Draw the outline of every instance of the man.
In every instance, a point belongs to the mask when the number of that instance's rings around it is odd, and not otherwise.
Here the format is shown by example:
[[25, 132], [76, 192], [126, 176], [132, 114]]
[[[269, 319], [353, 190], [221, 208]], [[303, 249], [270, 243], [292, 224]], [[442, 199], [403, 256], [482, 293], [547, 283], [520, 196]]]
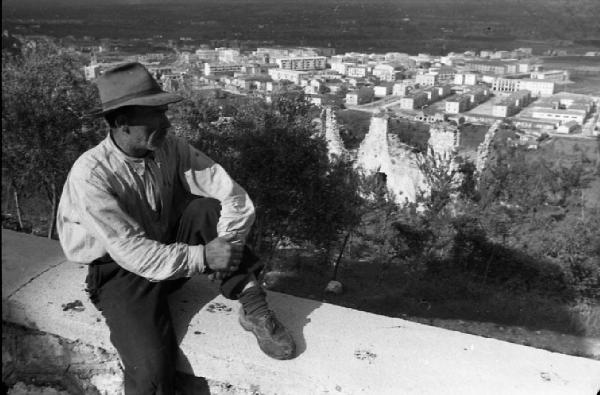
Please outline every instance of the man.
[[96, 80], [102, 106], [96, 113], [105, 117], [111, 130], [105, 140], [79, 157], [68, 176], [59, 205], [57, 223], [59, 237], [67, 258], [73, 261], [88, 264], [87, 290], [93, 303], [102, 313], [110, 330], [111, 341], [119, 353], [124, 369], [126, 394], [174, 394], [175, 360], [177, 346], [166, 296], [193, 275], [212, 272], [221, 278], [221, 293], [228, 298], [241, 300], [239, 321], [244, 329], [254, 333], [262, 350], [272, 358], [287, 359], [294, 357], [295, 347], [293, 339], [268, 308], [264, 294], [255, 277], [261, 268], [258, 260], [244, 244], [254, 218], [254, 207], [248, 195], [219, 165], [181, 139], [166, 134], [170, 124], [165, 114], [168, 104], [180, 101], [181, 97], [164, 91], [140, 63], [128, 63], [107, 71]]

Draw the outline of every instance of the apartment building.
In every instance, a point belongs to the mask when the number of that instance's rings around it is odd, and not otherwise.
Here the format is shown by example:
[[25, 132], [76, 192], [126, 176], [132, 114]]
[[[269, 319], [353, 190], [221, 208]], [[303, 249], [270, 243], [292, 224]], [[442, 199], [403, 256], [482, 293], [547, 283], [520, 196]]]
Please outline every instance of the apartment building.
[[293, 57], [309, 57], [324, 56], [324, 53], [319, 54], [319, 52], [316, 48], [298, 47], [258, 47], [252, 54], [259, 57], [268, 59], [270, 63], [275, 63], [277, 59]]
[[570, 134], [580, 129], [580, 125], [576, 122], [574, 121], [568, 121], [564, 123], [557, 127], [556, 131], [557, 133], [566, 134]]
[[478, 61], [469, 61], [465, 62], [465, 69], [472, 71], [477, 71], [481, 73], [490, 73], [499, 75], [508, 74], [513, 74], [519, 72], [519, 62], [515, 61], [487, 60], [480, 60]]
[[320, 70], [326, 68], [326, 57], [318, 56], [314, 57], [292, 57], [282, 58], [276, 59], [276, 63], [281, 69], [296, 70]]
[[372, 101], [374, 96], [374, 89], [370, 87], [361, 87], [360, 89], [347, 93], [345, 100], [347, 104], [353, 105], [357, 105], [367, 103]]
[[471, 61], [465, 62], [465, 67], [467, 70], [476, 71], [483, 73], [502, 74], [506, 74], [507, 70], [506, 63], [499, 61], [490, 61], [482, 60], [480, 61]]
[[445, 103], [445, 112], [449, 114], [457, 114], [465, 111], [469, 108], [470, 98], [468, 95], [463, 94], [447, 100]]
[[278, 81], [285, 80], [290, 81], [295, 84], [300, 85], [302, 79], [310, 74], [305, 71], [284, 69], [279, 68], [269, 69], [268, 73], [274, 81]]
[[354, 66], [355, 64], [354, 63], [342, 62], [334, 62], [332, 61], [330, 65], [331, 70], [338, 73], [342, 75], [346, 75], [346, 71], [349, 66]]
[[490, 59], [509, 59], [513, 57], [513, 55], [512, 53], [508, 51], [502, 50], [503, 51], [498, 51], [494, 52], [490, 55]]
[[477, 83], [477, 74], [471, 73], [460, 73], [454, 75], [454, 84], [459, 85], [476, 85]]
[[349, 77], [356, 77], [360, 78], [365, 77], [370, 74], [369, 73], [369, 68], [368, 66], [360, 65], [355, 65], [351, 66], [347, 66], [345, 75]]
[[396, 81], [396, 68], [389, 64], [379, 64], [374, 66], [372, 74], [378, 78], [382, 81]]
[[531, 79], [559, 82], [566, 81], [569, 79], [569, 73], [565, 70], [548, 70], [546, 71], [542, 70], [537, 71], [533, 71], [530, 75]]
[[217, 54], [217, 58], [218, 62], [225, 63], [239, 63], [240, 59], [240, 53], [239, 49], [228, 48], [226, 47], [222, 47], [220, 48], [215, 48], [215, 53]]
[[435, 86], [435, 90], [436, 88], [438, 92], [438, 94], [437, 94], [439, 98], [443, 98], [449, 96], [451, 93], [451, 87], [448, 85], [442, 85], [440, 86]]
[[392, 94], [393, 90], [393, 84], [391, 83], [385, 83], [374, 87], [374, 96], [377, 97], [384, 97]]
[[522, 90], [529, 90], [533, 96], [549, 96], [555, 93], [555, 84], [553, 81], [549, 81], [534, 79], [520, 79], [498, 78], [492, 82], [492, 90], [496, 92], [503, 92], [507, 93], [516, 92]]
[[519, 79], [505, 78], [496, 78], [492, 84], [492, 90], [496, 92], [512, 93], [520, 90], [520, 84], [521, 84]]
[[537, 106], [541, 106], [554, 108], [573, 109], [580, 109], [585, 110], [588, 115], [594, 108], [595, 106], [594, 100], [590, 96], [586, 95], [562, 92], [546, 98], [540, 99], [537, 104]]
[[438, 80], [438, 76], [434, 74], [419, 74], [415, 76], [415, 82], [421, 86], [432, 86], [436, 84]]
[[525, 107], [531, 100], [531, 93], [526, 90], [522, 90], [514, 93], [504, 98], [500, 101], [494, 104], [492, 108], [492, 115], [499, 117], [507, 117], [513, 115], [518, 112], [521, 108]]
[[430, 67], [429, 70], [429, 74], [435, 74], [437, 77], [437, 81], [443, 80], [444, 81], [450, 80], [454, 77], [455, 73], [455, 69], [453, 67], [445, 65], [441, 64], [443, 65], [438, 65], [434, 67]]
[[438, 95], [438, 90], [437, 88], [432, 86], [433, 87], [429, 87], [423, 90], [427, 97], [427, 102], [430, 103], [434, 102], [434, 101], [438, 100], [439, 96]]
[[215, 63], [209, 62], [204, 64], [204, 75], [206, 76], [218, 74], [231, 74], [242, 71], [244, 65], [237, 63], [221, 63], [219, 62]]
[[529, 90], [533, 96], [544, 97], [553, 95], [555, 92], [555, 82], [551, 81], [540, 80], [532, 79], [522, 79], [518, 90]]
[[555, 122], [560, 124], [573, 121], [581, 125], [594, 108], [595, 104], [590, 96], [563, 92], [552, 96], [540, 99], [532, 110], [532, 117]]
[[557, 126], [561, 124], [566, 122], [573, 121], [580, 125], [584, 122], [586, 115], [586, 110], [566, 109], [556, 109], [535, 107], [531, 113], [533, 118], [535, 118], [549, 121], [553, 121]]
[[469, 98], [469, 107], [473, 107], [485, 101], [489, 98], [490, 94], [490, 93], [489, 89], [485, 88], [477, 88], [464, 94], [465, 95]]
[[404, 82], [394, 83], [392, 90], [392, 94], [396, 96], [407, 96], [409, 92], [413, 89], [414, 84], [412, 82], [410, 83]]
[[405, 97], [401, 98], [400, 103], [400, 109], [414, 109], [422, 107], [428, 103], [428, 96], [426, 92], [422, 91], [417, 91], [412, 93]]

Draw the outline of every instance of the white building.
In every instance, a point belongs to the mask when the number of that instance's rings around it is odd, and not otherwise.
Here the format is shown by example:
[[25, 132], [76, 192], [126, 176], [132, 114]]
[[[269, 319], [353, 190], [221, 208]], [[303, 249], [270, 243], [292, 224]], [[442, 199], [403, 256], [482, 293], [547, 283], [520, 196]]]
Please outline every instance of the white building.
[[533, 96], [549, 96], [555, 93], [555, 84], [553, 81], [549, 81], [533, 79], [518, 79], [496, 78], [492, 85], [492, 90], [496, 92], [504, 92], [509, 93], [516, 92], [520, 90], [529, 90]]
[[217, 74], [228, 74], [242, 71], [243, 65], [238, 63], [210, 63], [204, 63], [204, 75], [207, 76]]
[[460, 74], [455, 74], [454, 79], [454, 84], [459, 85], [476, 85], [477, 83], [477, 74], [471, 73], [458, 73]]
[[580, 125], [583, 124], [586, 114], [585, 110], [560, 109], [556, 109], [544, 108], [535, 107], [532, 111], [532, 117], [544, 120], [550, 121], [554, 121], [558, 125], [571, 121], [573, 121]]
[[559, 133], [564, 134], [568, 134], [572, 133], [576, 131], [580, 128], [580, 125], [575, 121], [568, 121], [558, 126], [556, 132]]
[[512, 115], [519, 111], [519, 109], [524, 107], [530, 102], [531, 98], [530, 92], [526, 90], [522, 90], [514, 93], [509, 96], [504, 98], [498, 102], [493, 105], [492, 110], [492, 115], [499, 117], [507, 117]]
[[368, 71], [369, 71], [367, 66], [359, 65], [356, 65], [352, 66], [348, 66], [346, 69], [346, 73], [344, 74], [350, 77], [365, 77], [368, 75]]
[[469, 97], [469, 103], [470, 107], [473, 107], [485, 101], [489, 98], [490, 94], [490, 91], [486, 88], [477, 88], [473, 90], [466, 93], [464, 94]]
[[406, 96], [413, 88], [413, 84], [411, 83], [400, 82], [393, 85], [392, 92], [393, 95], [398, 96]]
[[217, 52], [213, 49], [199, 49], [195, 51], [195, 55], [198, 60], [215, 63], [218, 62], [219, 56]]
[[88, 66], [84, 66], [84, 75], [86, 80], [93, 80], [98, 77], [101, 73], [101, 66], [97, 64], [92, 64]]
[[392, 84], [387, 83], [389, 84], [385, 84], [379, 85], [374, 87], [374, 96], [377, 97], [384, 97], [390, 95], [392, 92]]
[[216, 48], [215, 51], [218, 57], [218, 61], [224, 63], [234, 63], [239, 62], [240, 58], [240, 51], [237, 49], [223, 47], [221, 48]]
[[522, 79], [518, 90], [529, 90], [533, 96], [542, 96], [540, 97], [550, 96], [555, 93], [555, 83], [552, 81], [539, 80], [531, 79]]
[[548, 70], [546, 71], [535, 71], [531, 72], [531, 79], [560, 82], [569, 80], [569, 73], [564, 70]]
[[438, 76], [434, 74], [417, 74], [415, 78], [416, 83], [422, 86], [432, 86], [436, 84], [438, 80]]
[[435, 89], [437, 89], [437, 93], [438, 97], [443, 98], [450, 95], [451, 93], [451, 87], [448, 85], [442, 85], [440, 86], [436, 86]]
[[374, 89], [369, 87], [363, 87], [359, 89], [351, 92], [346, 93], [346, 98], [345, 100], [347, 104], [356, 105], [367, 103], [373, 100], [374, 94]]
[[401, 98], [400, 103], [400, 109], [413, 109], [420, 108], [428, 103], [428, 94], [423, 91], [418, 91], [412, 93], [408, 96]]
[[435, 87], [427, 87], [429, 88], [425, 88], [423, 91], [427, 96], [428, 103], [431, 103], [437, 101], [439, 98], [438, 89]]
[[282, 58], [276, 59], [276, 63], [281, 69], [298, 70], [318, 70], [326, 68], [326, 57], [318, 56], [314, 57], [294, 57]]
[[396, 77], [396, 70], [394, 66], [387, 64], [377, 64], [373, 69], [373, 76], [378, 77], [382, 81], [395, 81]]
[[269, 69], [268, 73], [274, 81], [286, 80], [291, 82], [297, 85], [300, 85], [301, 79], [304, 77], [308, 76], [308, 73], [304, 71], [276, 68], [274, 69]]
[[461, 95], [448, 100], [445, 103], [445, 112], [449, 114], [457, 114], [467, 110], [470, 102], [470, 97], [466, 95]]

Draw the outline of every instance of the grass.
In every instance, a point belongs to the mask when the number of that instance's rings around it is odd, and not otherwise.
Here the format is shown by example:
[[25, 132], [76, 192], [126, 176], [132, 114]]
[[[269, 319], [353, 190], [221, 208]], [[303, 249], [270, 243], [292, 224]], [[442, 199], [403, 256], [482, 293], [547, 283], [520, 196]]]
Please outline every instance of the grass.
[[547, 297], [536, 292], [515, 292], [499, 286], [487, 283], [480, 278], [458, 275], [452, 277], [412, 274], [410, 268], [399, 265], [393, 266], [371, 259], [348, 258], [344, 260], [337, 279], [344, 285], [344, 294], [336, 295], [324, 291], [333, 269], [326, 265], [319, 264], [317, 259], [304, 251], [278, 251], [274, 259], [273, 270], [267, 278], [270, 289], [298, 296], [383, 315], [400, 318], [475, 334], [533, 346], [570, 354], [594, 357], [585, 346], [586, 338], [600, 338], [600, 306], [585, 302], [573, 303]]
[[346, 148], [349, 149], [357, 149], [369, 130], [370, 121], [372, 114], [361, 111], [353, 110], [341, 110], [336, 113], [336, 117], [339, 125], [340, 125], [340, 135]]
[[489, 125], [471, 124], [460, 125], [460, 141], [459, 148], [461, 151], [472, 152], [476, 152], [479, 146], [483, 141], [486, 134], [489, 128]]

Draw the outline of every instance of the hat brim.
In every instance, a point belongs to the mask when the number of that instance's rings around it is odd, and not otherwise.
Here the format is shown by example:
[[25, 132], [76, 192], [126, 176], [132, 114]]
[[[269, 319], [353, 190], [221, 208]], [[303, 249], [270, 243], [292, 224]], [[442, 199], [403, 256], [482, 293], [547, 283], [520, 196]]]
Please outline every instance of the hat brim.
[[175, 103], [183, 100], [182, 96], [173, 93], [165, 92], [129, 99], [114, 105], [102, 108], [102, 107], [97, 108], [90, 111], [85, 115], [92, 117], [98, 117], [122, 107], [129, 106], [140, 106], [155, 107]]

